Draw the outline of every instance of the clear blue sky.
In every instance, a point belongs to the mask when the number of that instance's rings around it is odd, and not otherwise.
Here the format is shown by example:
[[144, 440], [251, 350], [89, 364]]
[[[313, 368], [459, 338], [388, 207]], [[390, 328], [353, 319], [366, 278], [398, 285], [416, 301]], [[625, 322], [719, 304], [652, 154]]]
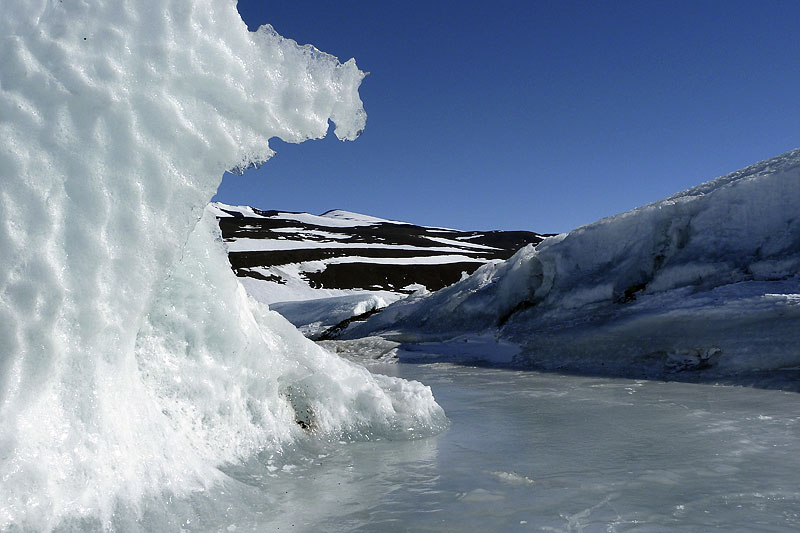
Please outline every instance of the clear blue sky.
[[260, 169], [240, 176], [226, 175], [216, 200], [264, 208], [318, 213], [335, 208], [417, 223], [467, 229], [526, 229], [541, 232], [559, 232], [654, 201], [701, 182], [800, 146], [800, 3], [796, 1], [594, 1], [338, 1], [275, 2], [239, 0], [239, 10], [251, 30], [270, 22], [280, 34], [345, 59], [355, 57], [360, 69], [370, 72], [360, 90], [368, 116], [367, 129], [358, 141], [343, 143], [333, 137], [294, 145], [271, 141], [278, 154]]

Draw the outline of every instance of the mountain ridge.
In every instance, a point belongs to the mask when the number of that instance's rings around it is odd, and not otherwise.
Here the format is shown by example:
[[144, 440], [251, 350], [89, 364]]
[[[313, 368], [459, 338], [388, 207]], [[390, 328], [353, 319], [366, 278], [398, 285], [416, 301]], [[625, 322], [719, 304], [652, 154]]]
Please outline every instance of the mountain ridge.
[[281, 313], [308, 336], [314, 337], [342, 321], [386, 306], [413, 293], [435, 291], [459, 281], [484, 265], [505, 260], [524, 246], [541, 242], [547, 235], [524, 231], [468, 231], [424, 226], [336, 209], [328, 210], [320, 215], [236, 206], [214, 202], [207, 207], [217, 219], [232, 269], [251, 296]]
[[[470, 274], [483, 264], [496, 260], [505, 260], [525, 245], [542, 241], [546, 235], [525, 231], [468, 231], [422, 226], [406, 222], [389, 220], [338, 209], [329, 210], [321, 215], [273, 210], [264, 210], [249, 206], [235, 206], [214, 202], [209, 207], [217, 217], [233, 270], [240, 277], [286, 285], [291, 278], [304, 280], [311, 289], [344, 290], [381, 290], [409, 294], [423, 284], [428, 290], [436, 290], [460, 280], [463, 272]], [[298, 265], [290, 272], [285, 269], [286, 265]]]

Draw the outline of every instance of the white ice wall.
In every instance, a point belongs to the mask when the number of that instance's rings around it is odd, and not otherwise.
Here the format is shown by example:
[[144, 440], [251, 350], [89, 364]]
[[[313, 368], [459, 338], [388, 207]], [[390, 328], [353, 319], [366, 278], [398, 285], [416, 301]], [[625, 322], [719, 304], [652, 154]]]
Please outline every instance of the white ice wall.
[[[108, 518], [120, 499], [135, 507], [139, 497], [168, 489], [179, 494], [213, 481], [216, 465], [299, 435], [295, 417], [313, 417], [312, 430], [335, 433], [380, 431], [402, 426], [425, 432], [444, 420], [429, 391], [418, 385], [372, 378], [366, 372], [338, 363], [286, 327], [286, 323], [248, 303], [219, 251], [203, 252], [202, 245], [213, 243], [208, 228], [200, 227], [190, 236], [226, 170], [268, 160], [270, 137], [296, 142], [324, 136], [332, 119], [340, 139], [355, 139], [366, 119], [357, 90], [364, 75], [351, 60], [342, 64], [329, 55], [282, 38], [269, 27], [248, 33], [233, 0], [163, 0], [111, 1], [6, 0], [0, 9], [0, 358], [0, 530], [13, 525], [45, 530], [69, 515]], [[223, 314], [202, 298], [217, 297]], [[201, 271], [187, 273], [182, 256]], [[422, 409], [410, 414], [404, 399]]]
[[524, 248], [506, 262], [486, 265], [461, 282], [430, 295], [398, 302], [363, 325], [346, 333], [349, 338], [396, 330], [396, 337], [412, 340], [440, 340], [490, 329], [522, 346], [518, 361], [556, 367], [626, 370], [641, 364], [653, 368], [714, 351], [717, 369], [733, 372], [780, 368], [799, 364], [800, 287], [800, 150], [794, 150], [660, 201], [543, 241], [537, 248]]

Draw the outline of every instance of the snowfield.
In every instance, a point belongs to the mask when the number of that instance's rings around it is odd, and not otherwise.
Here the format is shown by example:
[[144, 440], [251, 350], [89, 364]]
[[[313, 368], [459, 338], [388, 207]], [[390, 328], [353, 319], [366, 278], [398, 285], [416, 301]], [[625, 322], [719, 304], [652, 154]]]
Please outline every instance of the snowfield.
[[709, 375], [740, 375], [800, 367], [800, 150], [794, 150], [641, 208], [588, 225], [522, 249], [506, 262], [486, 265], [461, 282], [437, 292], [397, 302], [378, 315], [345, 331], [341, 338], [348, 339], [377, 335], [412, 344], [414, 352], [460, 352], [460, 357], [540, 367], [630, 375], [667, 376], [700, 370]]
[[318, 339], [329, 329], [345, 320], [383, 307], [412, 293], [434, 290], [453, 283], [484, 264], [509, 257], [526, 243], [541, 242], [543, 236], [529, 231], [466, 231], [427, 227], [335, 209], [319, 215], [262, 210], [247, 206], [234, 206], [212, 201], [206, 210], [218, 220], [232, 267], [250, 296], [281, 313], [310, 338]]

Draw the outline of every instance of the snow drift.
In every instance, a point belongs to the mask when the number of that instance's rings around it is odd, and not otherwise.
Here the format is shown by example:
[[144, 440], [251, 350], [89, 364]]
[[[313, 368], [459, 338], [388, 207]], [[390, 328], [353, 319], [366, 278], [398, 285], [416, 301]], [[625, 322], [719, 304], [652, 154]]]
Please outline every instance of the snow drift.
[[426, 387], [396, 379], [377, 377], [310, 344], [281, 317], [247, 298], [230, 270], [213, 219], [200, 220], [225, 171], [261, 163], [273, 155], [267, 143], [272, 136], [293, 142], [324, 136], [332, 119], [339, 139], [356, 139], [367, 120], [357, 90], [364, 75], [352, 60], [342, 63], [310, 46], [299, 46], [266, 26], [255, 33], [248, 32], [232, 0], [114, 2], [104, 1], [8, 0], [0, 9], [0, 174], [0, 516], [0, 528], [50, 529], [70, 516], [108, 524], [119, 503], [135, 509], [140, 498], [168, 491], [178, 495], [207, 486], [222, 475], [215, 467], [291, 441], [311, 432], [336, 438], [375, 435], [410, 437], [439, 429], [445, 418]]
[[[465, 280], [436, 293], [397, 302], [367, 322], [346, 332], [344, 339], [381, 333], [390, 338], [418, 342], [493, 336], [503, 345], [510, 341], [518, 346], [514, 363], [615, 373], [655, 375], [664, 372], [703, 370], [729, 374], [800, 366], [800, 215], [800, 150], [795, 150], [640, 208], [588, 225], [525, 248], [504, 263], [486, 265]], [[475, 353], [464, 342], [465, 356], [493, 360], [491, 350]], [[475, 343], [479, 350], [487, 350], [487, 343]]]

